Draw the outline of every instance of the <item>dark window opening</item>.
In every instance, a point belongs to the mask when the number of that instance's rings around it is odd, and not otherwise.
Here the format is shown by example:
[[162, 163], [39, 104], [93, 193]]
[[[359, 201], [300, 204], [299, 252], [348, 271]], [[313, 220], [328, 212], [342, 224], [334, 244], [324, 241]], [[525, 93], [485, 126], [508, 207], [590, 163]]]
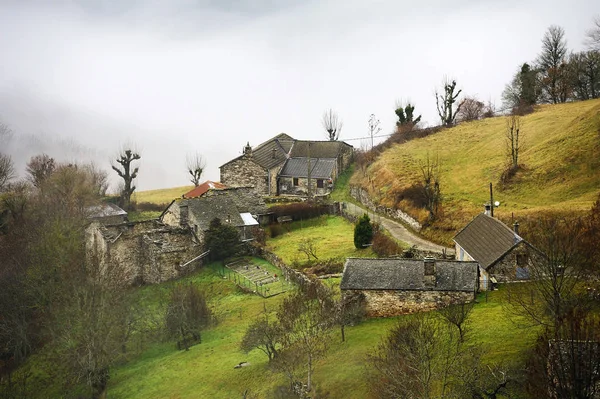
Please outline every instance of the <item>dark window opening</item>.
[[323, 188], [324, 186], [324, 180], [322, 179], [317, 179], [317, 188]]
[[293, 184], [294, 186], [298, 186], [299, 184], [299, 179], [297, 178], [293, 178]]
[[525, 254], [517, 254], [516, 257], [516, 263], [518, 267], [526, 267], [528, 262], [528, 256]]

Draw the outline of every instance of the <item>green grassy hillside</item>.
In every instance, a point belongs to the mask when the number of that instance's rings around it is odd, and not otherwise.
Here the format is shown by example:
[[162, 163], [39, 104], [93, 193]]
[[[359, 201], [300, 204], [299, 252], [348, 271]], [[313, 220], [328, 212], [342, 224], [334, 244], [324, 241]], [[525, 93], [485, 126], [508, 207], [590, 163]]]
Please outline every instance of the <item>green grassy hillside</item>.
[[566, 104], [541, 106], [532, 114], [522, 117], [521, 133], [523, 146], [519, 162], [523, 167], [506, 186], [498, 184], [507, 164], [505, 133], [507, 117], [498, 117], [462, 124], [427, 137], [395, 145], [386, 150], [365, 170], [357, 167], [350, 184], [363, 186], [383, 205], [401, 207], [422, 221], [426, 219], [428, 213], [413, 206], [411, 200], [401, 199], [410, 186], [421, 181], [420, 163], [428, 156], [433, 159], [438, 158], [441, 166], [441, 189], [443, 197], [443, 215], [438, 227], [448, 232], [437, 236], [444, 242], [477, 213], [482, 211], [482, 205], [489, 200], [489, 182], [494, 183], [495, 199], [501, 202], [501, 207], [496, 210], [499, 217], [509, 217], [513, 212], [517, 217], [542, 211], [583, 211], [589, 209], [600, 189], [600, 99]]
[[132, 196], [132, 200], [140, 203], [147, 202], [157, 204], [169, 204], [173, 200], [180, 197], [195, 187], [191, 184], [190, 186], [186, 186], [151, 190], [135, 192]]

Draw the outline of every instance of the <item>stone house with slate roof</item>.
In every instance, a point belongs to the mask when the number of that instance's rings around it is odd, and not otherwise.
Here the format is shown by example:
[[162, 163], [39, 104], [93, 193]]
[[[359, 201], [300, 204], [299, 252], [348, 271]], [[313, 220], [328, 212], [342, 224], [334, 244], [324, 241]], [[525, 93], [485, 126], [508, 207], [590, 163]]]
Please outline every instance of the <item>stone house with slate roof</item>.
[[504, 282], [520, 280], [525, 280], [529, 278], [529, 264], [532, 253], [535, 249], [518, 234], [518, 223], [511, 229], [500, 221], [485, 213], [481, 213], [454, 236], [456, 259], [463, 261], [477, 261], [480, 266], [480, 290], [492, 289], [494, 282]]
[[419, 260], [411, 259], [386, 259], [348, 258], [345, 264], [340, 288], [343, 295], [353, 296], [357, 294], [363, 294], [365, 301], [365, 310], [368, 317], [388, 317], [438, 309], [449, 305], [473, 301], [478, 288], [478, 262], [466, 262], [430, 259]]
[[296, 195], [305, 196], [308, 192], [308, 176], [310, 171], [310, 180], [312, 193], [326, 194], [330, 192], [338, 175], [349, 166], [352, 160], [353, 150], [352, 146], [340, 141], [303, 141], [294, 139], [286, 133], [282, 133], [252, 149], [248, 142], [242, 155], [220, 166], [220, 181], [227, 186], [252, 186], [259, 194], [271, 196], [282, 195]]
[[115, 204], [106, 202], [108, 203], [101, 203], [97, 205], [89, 206], [86, 210], [87, 218], [91, 220], [98, 221], [103, 224], [116, 224], [128, 221], [127, 220], [128, 213]]
[[173, 226], [190, 227], [199, 242], [204, 242], [204, 234], [208, 229], [211, 221], [215, 218], [219, 218], [223, 224], [228, 224], [238, 228], [242, 240], [252, 239], [252, 228], [259, 225], [258, 220], [261, 216], [267, 214], [268, 210], [264, 201], [261, 196], [257, 196], [253, 187], [231, 187], [222, 189], [211, 189], [200, 197], [175, 199], [160, 216], [159, 220], [166, 225]]

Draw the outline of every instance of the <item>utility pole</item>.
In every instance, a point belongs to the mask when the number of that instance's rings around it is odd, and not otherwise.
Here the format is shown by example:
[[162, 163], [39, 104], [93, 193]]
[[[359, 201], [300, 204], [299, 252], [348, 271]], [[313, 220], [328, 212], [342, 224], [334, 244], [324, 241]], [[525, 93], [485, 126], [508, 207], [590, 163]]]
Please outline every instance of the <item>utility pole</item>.
[[489, 185], [490, 191], [490, 201], [491, 217], [494, 217], [494, 209], [493, 192], [492, 184], [490, 181]]
[[308, 200], [310, 203], [311, 199], [311, 181], [310, 183], [311, 177], [311, 168], [310, 147], [310, 141], [308, 141], [307, 144], [308, 149], [307, 152], [308, 157], [307, 168], [308, 166], [307, 175], [307, 188]]

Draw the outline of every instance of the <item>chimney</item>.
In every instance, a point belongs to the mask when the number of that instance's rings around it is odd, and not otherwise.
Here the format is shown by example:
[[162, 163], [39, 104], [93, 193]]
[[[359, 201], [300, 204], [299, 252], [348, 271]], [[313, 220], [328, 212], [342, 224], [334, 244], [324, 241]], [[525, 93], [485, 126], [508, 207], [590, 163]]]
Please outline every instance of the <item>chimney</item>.
[[435, 258], [430, 257], [426, 257], [423, 259], [424, 267], [424, 285], [430, 287], [436, 287], [436, 262]]
[[516, 235], [517, 234], [518, 236], [519, 232], [519, 224], [516, 220], [513, 225], [513, 229]]
[[488, 216], [491, 216], [491, 204], [487, 203], [483, 206], [485, 207], [484, 214]]
[[245, 156], [251, 157], [252, 155], [252, 148], [249, 144], [249, 142], [246, 143], [248, 144], [244, 147], [243, 152]]

